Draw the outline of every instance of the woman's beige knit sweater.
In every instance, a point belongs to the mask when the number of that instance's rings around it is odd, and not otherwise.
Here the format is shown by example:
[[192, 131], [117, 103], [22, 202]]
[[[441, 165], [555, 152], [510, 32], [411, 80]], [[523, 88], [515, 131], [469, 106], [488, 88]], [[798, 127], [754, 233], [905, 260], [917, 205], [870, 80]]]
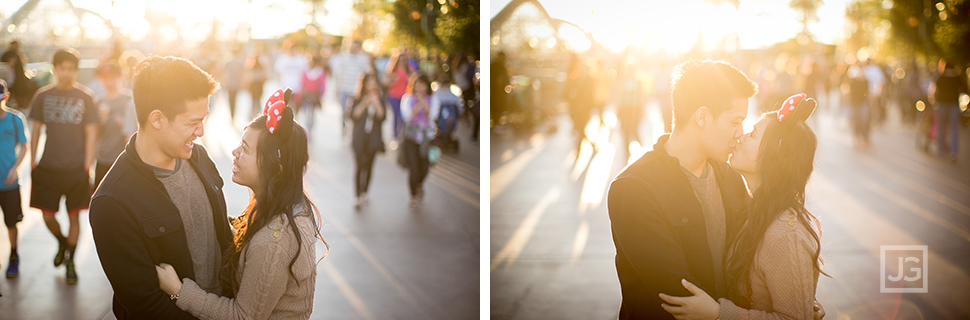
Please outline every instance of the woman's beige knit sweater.
[[[817, 247], [814, 237], [794, 216], [794, 211], [790, 210], [780, 215], [768, 228], [756, 252], [752, 266], [749, 270], [751, 285], [750, 299], [751, 309], [745, 309], [737, 306], [727, 299], [720, 299], [720, 320], [737, 319], [812, 319], [818, 277], [819, 273], [815, 270], [813, 256]], [[746, 286], [741, 286], [742, 294], [746, 291]]]
[[309, 319], [312, 309], [316, 270], [314, 225], [309, 214], [302, 206], [298, 206], [294, 212], [303, 212], [295, 216], [294, 220], [301, 234], [302, 248], [292, 268], [293, 276], [289, 273], [291, 259], [298, 254], [297, 239], [287, 220], [280, 214], [253, 236], [247, 246], [240, 254], [238, 278], [240, 286], [235, 298], [228, 298], [205, 292], [192, 280], [185, 278], [176, 305], [200, 319]]

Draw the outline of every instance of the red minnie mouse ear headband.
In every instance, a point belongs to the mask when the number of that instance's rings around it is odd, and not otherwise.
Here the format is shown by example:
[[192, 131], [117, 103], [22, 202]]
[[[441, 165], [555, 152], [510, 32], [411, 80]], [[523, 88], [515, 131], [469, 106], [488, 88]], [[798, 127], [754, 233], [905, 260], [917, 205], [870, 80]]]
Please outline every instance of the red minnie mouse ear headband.
[[263, 114], [267, 115], [266, 125], [268, 130], [271, 134], [274, 134], [283, 118], [288, 101], [292, 94], [292, 90], [288, 87], [286, 90], [280, 89], [276, 90], [269, 98], [264, 105]]
[[[787, 98], [783, 103], [777, 114], [779, 122], [785, 123], [789, 123], [801, 121], [805, 121], [814, 111], [818, 103], [812, 98], [808, 98], [805, 93], [798, 93]], [[804, 101], [806, 103], [800, 103]]]
[[[272, 137], [276, 137], [278, 146], [282, 146], [290, 139], [293, 128], [294, 118], [292, 110], [293, 109], [286, 107], [292, 95], [292, 91], [289, 87], [284, 90], [280, 89], [276, 90], [264, 104], [263, 114], [267, 116], [266, 123], [266, 127]], [[282, 151], [278, 150], [278, 156], [282, 157]]]

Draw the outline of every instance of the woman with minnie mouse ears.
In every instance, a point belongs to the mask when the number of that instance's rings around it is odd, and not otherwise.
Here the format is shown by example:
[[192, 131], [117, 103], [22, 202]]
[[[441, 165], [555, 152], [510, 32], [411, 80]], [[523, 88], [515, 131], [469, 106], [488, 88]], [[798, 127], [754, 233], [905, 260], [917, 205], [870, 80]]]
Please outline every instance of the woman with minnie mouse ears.
[[179, 280], [174, 268], [166, 263], [157, 267], [160, 287], [182, 309], [199, 318], [206, 319], [308, 319], [312, 310], [316, 271], [315, 242], [318, 238], [326, 245], [318, 229], [319, 214], [306, 195], [303, 182], [309, 158], [306, 130], [294, 121], [292, 108], [287, 107], [291, 94], [290, 88], [274, 92], [264, 106], [263, 112], [245, 127], [240, 144], [233, 152], [232, 181], [253, 190], [246, 210], [232, 223], [237, 230], [233, 244], [223, 256], [223, 262], [220, 272], [223, 296], [205, 292], [190, 278]]
[[818, 278], [821, 268], [819, 239], [821, 230], [819, 222], [805, 207], [805, 189], [813, 168], [817, 140], [813, 130], [805, 123], [816, 107], [816, 101], [801, 93], [787, 98], [779, 110], [764, 114], [751, 131], [740, 138], [736, 150], [730, 158], [730, 165], [743, 176], [752, 195], [747, 222], [730, 245], [724, 268], [724, 280], [727, 296], [716, 301], [703, 290], [683, 279], [683, 286], [694, 296], [677, 297], [661, 294], [664, 309], [679, 319], [812, 319]]

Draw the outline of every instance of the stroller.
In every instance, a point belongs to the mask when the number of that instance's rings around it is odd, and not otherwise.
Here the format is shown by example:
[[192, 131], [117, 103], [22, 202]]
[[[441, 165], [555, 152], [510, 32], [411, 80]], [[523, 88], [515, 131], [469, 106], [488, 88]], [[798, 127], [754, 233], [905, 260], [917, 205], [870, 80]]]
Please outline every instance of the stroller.
[[438, 129], [433, 144], [442, 149], [441, 151], [455, 153], [459, 151], [459, 144], [458, 140], [454, 138], [454, 133], [457, 127], [459, 116], [459, 105], [448, 103], [441, 104], [441, 110], [437, 122]]

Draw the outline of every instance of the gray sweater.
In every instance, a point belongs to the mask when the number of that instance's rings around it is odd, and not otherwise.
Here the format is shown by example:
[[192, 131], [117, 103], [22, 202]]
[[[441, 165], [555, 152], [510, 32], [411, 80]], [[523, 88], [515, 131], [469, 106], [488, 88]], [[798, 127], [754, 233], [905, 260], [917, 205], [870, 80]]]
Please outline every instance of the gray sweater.
[[292, 258], [297, 255], [297, 239], [285, 218], [280, 214], [254, 235], [240, 254], [238, 278], [240, 286], [235, 298], [228, 298], [204, 291], [192, 280], [185, 278], [177, 302], [178, 307], [201, 319], [308, 319], [313, 308], [313, 297], [316, 273], [315, 243], [316, 239], [314, 227], [309, 211], [299, 204], [293, 211], [299, 213], [294, 220], [300, 231], [301, 250], [292, 268], [293, 273], [291, 277], [289, 265]]

